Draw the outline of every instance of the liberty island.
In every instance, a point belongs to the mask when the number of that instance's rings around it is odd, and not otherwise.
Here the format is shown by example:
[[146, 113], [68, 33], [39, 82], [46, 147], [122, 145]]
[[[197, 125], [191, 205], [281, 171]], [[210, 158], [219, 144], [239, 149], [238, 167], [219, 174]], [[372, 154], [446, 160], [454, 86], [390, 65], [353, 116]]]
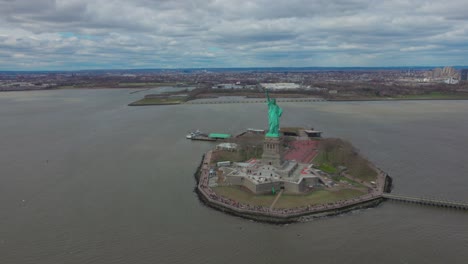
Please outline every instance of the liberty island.
[[391, 190], [391, 178], [360, 155], [349, 143], [339, 139], [321, 138], [321, 132], [311, 128], [293, 127], [279, 127], [283, 111], [266, 89], [265, 94], [268, 110], [268, 130], [250, 129], [221, 144], [204, 154], [202, 162], [196, 174], [198, 182], [197, 191], [201, 200], [211, 207], [236, 215], [255, 220], [277, 223], [282, 223], [298, 221], [310, 215], [314, 217], [336, 214], [354, 209], [377, 205], [383, 200], [383, 193]]

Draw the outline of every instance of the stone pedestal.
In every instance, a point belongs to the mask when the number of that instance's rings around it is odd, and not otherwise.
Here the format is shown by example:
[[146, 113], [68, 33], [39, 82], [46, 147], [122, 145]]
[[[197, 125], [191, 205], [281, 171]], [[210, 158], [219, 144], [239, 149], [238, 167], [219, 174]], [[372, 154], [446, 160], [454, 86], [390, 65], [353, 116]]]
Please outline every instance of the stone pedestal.
[[263, 151], [262, 160], [264, 164], [272, 165], [278, 168], [280, 168], [283, 163], [283, 146], [283, 139], [280, 137], [265, 137], [264, 143], [263, 146]]

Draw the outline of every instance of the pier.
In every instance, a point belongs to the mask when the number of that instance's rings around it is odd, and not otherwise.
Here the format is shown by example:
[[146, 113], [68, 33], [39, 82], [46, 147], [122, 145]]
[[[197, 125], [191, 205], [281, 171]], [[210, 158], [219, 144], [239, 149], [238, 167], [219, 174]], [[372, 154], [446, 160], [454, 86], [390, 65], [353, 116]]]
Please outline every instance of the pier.
[[423, 198], [406, 196], [386, 193], [385, 192], [382, 196], [386, 199], [395, 201], [413, 203], [423, 205], [450, 208], [462, 210], [468, 210], [468, 203], [464, 202], [452, 201], [443, 200], [439, 199]]
[[216, 141], [219, 139], [213, 138], [212, 138], [205, 136], [196, 136], [189, 139], [193, 140], [206, 141]]

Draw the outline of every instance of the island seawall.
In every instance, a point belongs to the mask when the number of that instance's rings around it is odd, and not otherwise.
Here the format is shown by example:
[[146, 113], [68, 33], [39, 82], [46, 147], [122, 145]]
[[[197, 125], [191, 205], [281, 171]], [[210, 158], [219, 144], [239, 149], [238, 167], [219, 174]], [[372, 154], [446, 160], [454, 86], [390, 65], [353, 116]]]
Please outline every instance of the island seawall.
[[205, 204], [217, 210], [237, 216], [257, 221], [278, 224], [283, 224], [297, 222], [310, 218], [316, 218], [336, 215], [348, 212], [353, 210], [374, 207], [380, 204], [384, 199], [381, 193], [391, 191], [392, 178], [382, 171], [376, 168], [380, 177], [385, 180], [381, 184], [380, 189], [383, 190], [379, 193], [369, 193], [352, 199], [346, 200], [331, 204], [323, 204], [304, 207], [293, 209], [286, 209], [281, 211], [277, 210], [272, 210], [265, 207], [254, 207], [237, 203], [233, 203], [228, 199], [221, 197], [214, 193], [208, 185], [209, 177], [209, 167], [211, 160], [212, 151], [209, 151], [203, 155], [202, 160], [197, 169], [194, 175], [197, 182], [197, 186], [195, 190], [200, 200]]

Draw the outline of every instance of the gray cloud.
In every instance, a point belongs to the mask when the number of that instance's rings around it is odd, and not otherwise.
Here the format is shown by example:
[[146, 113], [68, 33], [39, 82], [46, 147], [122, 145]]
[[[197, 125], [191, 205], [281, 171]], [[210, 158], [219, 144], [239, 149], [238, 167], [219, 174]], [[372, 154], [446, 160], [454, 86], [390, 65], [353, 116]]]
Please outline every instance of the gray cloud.
[[0, 0], [0, 69], [69, 69], [92, 68], [170, 67], [307, 66], [385, 66], [408, 65], [465, 65], [468, 58], [468, 7], [463, 0], [453, 0], [449, 2], [418, 0], [408, 1], [350, 0], [297, 0], [281, 1], [265, 0], [249, 1], [215, 0], [135, 0], [131, 1], [119, 0]]

